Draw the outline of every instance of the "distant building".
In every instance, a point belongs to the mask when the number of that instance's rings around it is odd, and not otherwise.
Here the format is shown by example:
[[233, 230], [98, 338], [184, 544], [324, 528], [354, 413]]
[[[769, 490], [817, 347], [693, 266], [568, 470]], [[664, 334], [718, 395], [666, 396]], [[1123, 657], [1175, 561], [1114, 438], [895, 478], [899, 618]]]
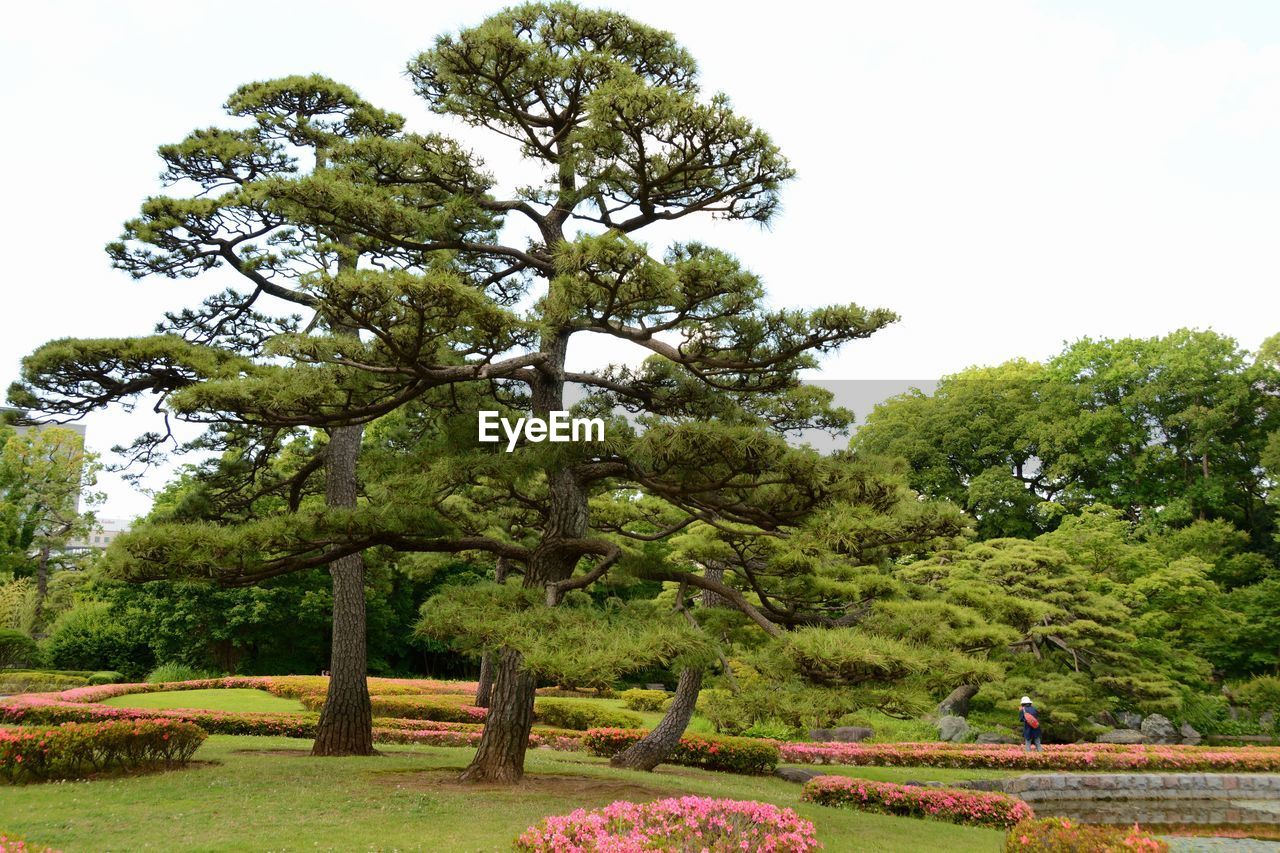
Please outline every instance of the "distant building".
[[70, 552], [84, 552], [104, 550], [116, 537], [130, 529], [130, 522], [121, 519], [107, 518], [97, 518], [94, 530], [88, 535], [82, 539], [74, 539], [68, 542], [66, 550]]

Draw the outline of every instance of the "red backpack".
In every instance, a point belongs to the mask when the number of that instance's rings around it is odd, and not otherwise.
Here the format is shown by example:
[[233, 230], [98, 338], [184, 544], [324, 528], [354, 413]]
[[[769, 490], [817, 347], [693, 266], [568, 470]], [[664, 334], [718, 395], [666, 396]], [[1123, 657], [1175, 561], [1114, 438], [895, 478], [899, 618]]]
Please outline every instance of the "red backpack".
[[1039, 728], [1040, 724], [1036, 715], [1028, 711], [1023, 712], [1026, 723], [1033, 729]]

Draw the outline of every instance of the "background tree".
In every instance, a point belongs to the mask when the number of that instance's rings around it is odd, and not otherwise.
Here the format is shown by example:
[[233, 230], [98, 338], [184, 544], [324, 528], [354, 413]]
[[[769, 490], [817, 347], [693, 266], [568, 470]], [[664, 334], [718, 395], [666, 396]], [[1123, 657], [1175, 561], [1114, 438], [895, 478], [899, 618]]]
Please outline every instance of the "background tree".
[[17, 575], [32, 575], [36, 581], [31, 628], [40, 632], [44, 626], [43, 610], [52, 571], [76, 558], [66, 549], [71, 540], [88, 536], [94, 528], [95, 520], [92, 510], [81, 511], [81, 503], [89, 508], [102, 501], [101, 495], [92, 491], [100, 466], [95, 455], [85, 451], [82, 436], [70, 429], [42, 428], [5, 436], [0, 432], [0, 532], [0, 568]]

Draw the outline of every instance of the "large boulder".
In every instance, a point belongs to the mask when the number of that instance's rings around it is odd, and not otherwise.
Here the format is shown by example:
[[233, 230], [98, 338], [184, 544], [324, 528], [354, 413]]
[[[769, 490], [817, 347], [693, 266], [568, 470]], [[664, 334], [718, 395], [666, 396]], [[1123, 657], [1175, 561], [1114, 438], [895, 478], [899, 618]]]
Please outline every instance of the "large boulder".
[[811, 739], [815, 741], [856, 743], [871, 738], [874, 734], [873, 729], [865, 727], [842, 726], [830, 729], [812, 729], [809, 734]]
[[1179, 729], [1180, 736], [1183, 743], [1192, 745], [1199, 744], [1202, 739], [1202, 735], [1193, 727], [1188, 723], [1183, 723]]
[[1097, 738], [1097, 742], [1101, 743], [1120, 744], [1142, 744], [1150, 742], [1150, 738], [1141, 731], [1130, 729], [1118, 729], [1105, 733]]
[[977, 735], [975, 741], [980, 744], [1017, 744], [1022, 742], [1018, 737], [1006, 732], [982, 732]]
[[1120, 728], [1138, 730], [1140, 730], [1143, 720], [1143, 715], [1129, 711], [1124, 711], [1115, 715]]
[[779, 766], [774, 769], [773, 775], [784, 780], [803, 784], [820, 775], [822, 771], [818, 771], [796, 766]]
[[938, 724], [940, 740], [951, 742], [963, 742], [969, 734], [969, 727], [966, 718], [953, 715], [948, 715], [940, 718]]
[[1169, 744], [1176, 743], [1179, 738], [1177, 730], [1168, 718], [1158, 714], [1153, 714], [1146, 717], [1141, 724], [1141, 732], [1146, 735], [1152, 743], [1161, 744]]

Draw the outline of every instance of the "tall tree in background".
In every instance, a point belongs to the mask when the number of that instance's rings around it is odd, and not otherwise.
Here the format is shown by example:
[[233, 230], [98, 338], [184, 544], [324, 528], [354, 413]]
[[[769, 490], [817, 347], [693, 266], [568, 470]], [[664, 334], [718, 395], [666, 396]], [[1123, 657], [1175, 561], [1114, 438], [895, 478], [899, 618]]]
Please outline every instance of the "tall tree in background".
[[[354, 270], [363, 260], [394, 266], [414, 266], [412, 253], [327, 230], [274, 202], [266, 190], [272, 177], [300, 172], [326, 172], [330, 149], [338, 143], [396, 133], [403, 120], [374, 107], [346, 87], [317, 76], [285, 78], [241, 87], [226, 102], [229, 114], [253, 120], [247, 129], [199, 129], [177, 144], [161, 146], [165, 183], [191, 192], [148, 198], [140, 217], [127, 223], [122, 240], [107, 247], [115, 265], [137, 278], [156, 274], [185, 280], [229, 269], [239, 277], [237, 286], [207, 297], [200, 307], [167, 314], [153, 338], [98, 341], [58, 341], [41, 349], [25, 366], [26, 386], [13, 389], [12, 399], [56, 416], [77, 418], [98, 407], [153, 393], [155, 409], [169, 417], [173, 395], [241, 359], [259, 357], [270, 338], [299, 329], [297, 317], [273, 317], [260, 309], [268, 301], [311, 316], [306, 332], [317, 336], [353, 334], [333, 319], [309, 290], [308, 278]], [[314, 444], [313, 455], [282, 476], [272, 476], [267, 464], [306, 419], [280, 424], [260, 421], [250, 426], [230, 412], [210, 417], [183, 413], [215, 426], [188, 449], [213, 450], [232, 456], [242, 496], [274, 492], [298, 497], [306, 480], [323, 469], [326, 502], [336, 508], [351, 509], [357, 498], [356, 466], [362, 430], [360, 423], [329, 423], [326, 440]], [[333, 557], [334, 625], [330, 693], [322, 712], [314, 752], [320, 755], [372, 753], [371, 718], [366, 684], [364, 570], [359, 552]], [[168, 431], [141, 435], [131, 450], [136, 460], [153, 461], [172, 437]]]
[[[854, 438], [857, 450], [904, 458], [912, 467], [912, 485], [926, 495], [950, 498], [974, 513], [982, 536], [1034, 536], [1055, 526], [1063, 511], [1074, 512], [1094, 502], [1120, 509], [1134, 524], [1178, 528], [1200, 521], [1222, 519], [1248, 534], [1255, 549], [1274, 553], [1275, 509], [1267, 502], [1271, 482], [1265, 475], [1266, 446], [1280, 423], [1280, 374], [1267, 349], [1253, 358], [1233, 340], [1215, 333], [1180, 330], [1156, 339], [1080, 340], [1042, 365], [1018, 361], [990, 368], [973, 368], [943, 379], [934, 395], [910, 394], [880, 404]], [[1043, 512], [1046, 501], [1060, 505], [1056, 512]]]
[[95, 455], [85, 451], [82, 437], [73, 430], [50, 427], [27, 430], [19, 434], [0, 426], [0, 537], [0, 568], [17, 575], [33, 575], [36, 581], [32, 626], [37, 632], [43, 627], [43, 611], [51, 572], [70, 557], [66, 549], [71, 540], [88, 536], [94, 528], [95, 520], [92, 510], [82, 511], [81, 506], [91, 507], [101, 501], [101, 495], [93, 491], [100, 466]]

